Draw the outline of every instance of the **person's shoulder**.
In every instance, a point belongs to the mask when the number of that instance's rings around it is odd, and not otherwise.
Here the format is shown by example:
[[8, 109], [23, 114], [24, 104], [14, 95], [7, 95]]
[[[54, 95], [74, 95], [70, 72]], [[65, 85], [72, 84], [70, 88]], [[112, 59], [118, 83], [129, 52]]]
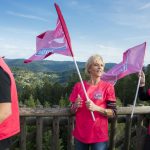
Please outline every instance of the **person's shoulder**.
[[[75, 83], [76, 86], [80, 86], [81, 84], [81, 82], [79, 81]], [[84, 84], [84, 81], [83, 82]]]
[[[76, 82], [74, 86], [79, 87], [83, 86], [81, 85], [83, 84], [79, 81], [80, 82]], [[84, 79], [83, 83], [86, 87], [87, 82], [87, 80], [86, 82]]]
[[76, 82], [74, 85], [74, 87], [76, 87], [80, 86], [81, 83], [80, 82]]
[[114, 86], [109, 82], [101, 80], [101, 84], [102, 84], [106, 86]]

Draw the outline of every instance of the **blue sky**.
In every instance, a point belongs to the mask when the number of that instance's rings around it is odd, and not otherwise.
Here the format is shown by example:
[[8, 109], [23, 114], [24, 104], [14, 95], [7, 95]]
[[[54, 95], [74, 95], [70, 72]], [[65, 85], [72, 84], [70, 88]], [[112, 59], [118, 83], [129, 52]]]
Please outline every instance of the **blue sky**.
[[[35, 51], [35, 42], [36, 36], [43, 32], [47, 30], [53, 30], [55, 27], [57, 16], [54, 5], [54, 1], [59, 5], [61, 9], [67, 25], [70, 35], [72, 43], [73, 50], [77, 60], [80, 61], [85, 61], [93, 54], [97, 53], [103, 56], [105, 63], [114, 62], [118, 63], [122, 60], [122, 56], [123, 52], [129, 48], [142, 43], [146, 41], [147, 45], [146, 54], [144, 63], [145, 65], [150, 63], [150, 52], [149, 48], [150, 40], [150, 0], [54, 0], [0, 0], [0, 11], [1, 9], [0, 17], [1, 21], [0, 26], [0, 55], [10, 59], [19, 58], [27, 58], [31, 56]], [[62, 61], [67, 60], [72, 60], [72, 57], [63, 56], [56, 54], [48, 58], [50, 60], [58, 60]]]

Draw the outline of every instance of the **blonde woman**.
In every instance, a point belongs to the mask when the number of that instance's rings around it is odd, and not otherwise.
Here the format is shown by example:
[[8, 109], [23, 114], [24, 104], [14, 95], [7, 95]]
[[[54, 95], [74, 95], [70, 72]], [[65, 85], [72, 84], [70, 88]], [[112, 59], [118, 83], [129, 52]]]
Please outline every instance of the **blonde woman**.
[[[99, 55], [92, 55], [88, 60], [86, 64], [85, 71], [89, 76], [89, 80], [88, 81], [84, 81], [84, 85], [86, 89], [89, 99], [87, 100], [86, 98], [80, 82], [76, 83], [69, 98], [72, 104], [71, 106], [71, 110], [76, 113], [75, 114], [76, 119], [75, 122], [75, 127], [73, 133], [74, 138], [75, 136], [75, 149], [78, 150], [89, 150], [91, 147], [91, 150], [107, 150], [108, 148], [108, 117], [114, 117], [116, 114], [116, 99], [115, 95], [114, 88], [111, 84], [101, 80], [101, 77], [103, 73], [104, 69], [104, 63], [102, 57]], [[95, 117], [95, 121], [94, 122], [91, 115], [91, 111], [93, 112]]]

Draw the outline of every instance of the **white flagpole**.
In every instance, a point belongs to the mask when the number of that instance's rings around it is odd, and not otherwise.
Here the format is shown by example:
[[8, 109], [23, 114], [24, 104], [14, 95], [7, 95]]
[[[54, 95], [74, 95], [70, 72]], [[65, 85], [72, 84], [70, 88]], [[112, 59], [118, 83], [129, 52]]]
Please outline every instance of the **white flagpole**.
[[[75, 57], [73, 57], [74, 62], [77, 70], [77, 72], [79, 76], [82, 87], [86, 97], [87, 101], [89, 100], [85, 87], [83, 83], [83, 82], [79, 69], [77, 64], [76, 61]], [[93, 112], [91, 110], [91, 116], [92, 114], [93, 121], [95, 121], [95, 117]]]
[[[138, 82], [135, 96], [133, 106], [132, 106], [131, 119], [132, 119], [135, 108], [136, 103], [137, 99], [138, 92], [141, 78], [141, 76], [139, 76], [139, 78]], [[140, 72], [141, 72], [141, 71], [140, 70]]]
[[[62, 16], [61, 11], [58, 5], [55, 3], [55, 6], [58, 16], [59, 19], [63, 30], [64, 32], [65, 37], [67, 41], [69, 49], [70, 49], [74, 62], [79, 76], [81, 83], [83, 89], [87, 100], [89, 100], [88, 96], [86, 92], [85, 86], [84, 86], [82, 78], [80, 74], [80, 72], [78, 66], [76, 62], [76, 60], [73, 53], [70, 43], [70, 42], [66, 34], [64, 27], [64, 23], [62, 22], [64, 19], [62, 21], [63, 15], [62, 18], [58, 15], [61, 14]], [[94, 122], [95, 120], [94, 113], [91, 111], [92, 116], [93, 120]]]

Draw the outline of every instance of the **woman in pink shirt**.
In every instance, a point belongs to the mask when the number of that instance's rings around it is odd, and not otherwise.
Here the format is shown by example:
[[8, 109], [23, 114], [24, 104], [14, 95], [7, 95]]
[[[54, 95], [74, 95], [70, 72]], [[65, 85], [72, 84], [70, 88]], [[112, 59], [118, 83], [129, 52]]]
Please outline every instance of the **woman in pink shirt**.
[[[116, 100], [115, 95], [114, 88], [111, 84], [104, 81], [102, 81], [100, 77], [102, 76], [104, 69], [104, 63], [102, 57], [99, 55], [93, 55], [87, 61], [85, 70], [86, 72], [89, 76], [89, 80], [88, 81], [84, 81], [84, 85], [86, 89], [88, 97], [89, 97], [88, 102], [86, 98], [80, 82], [76, 83], [69, 98], [72, 104], [71, 106], [71, 110], [76, 113], [75, 114], [76, 119], [75, 122], [75, 127], [73, 131], [73, 135], [75, 138], [75, 149], [78, 150], [89, 150], [91, 147], [91, 150], [107, 150], [108, 148], [108, 117], [114, 117], [116, 114]], [[91, 115], [91, 111], [93, 112], [95, 117], [95, 121], [94, 122]]]

